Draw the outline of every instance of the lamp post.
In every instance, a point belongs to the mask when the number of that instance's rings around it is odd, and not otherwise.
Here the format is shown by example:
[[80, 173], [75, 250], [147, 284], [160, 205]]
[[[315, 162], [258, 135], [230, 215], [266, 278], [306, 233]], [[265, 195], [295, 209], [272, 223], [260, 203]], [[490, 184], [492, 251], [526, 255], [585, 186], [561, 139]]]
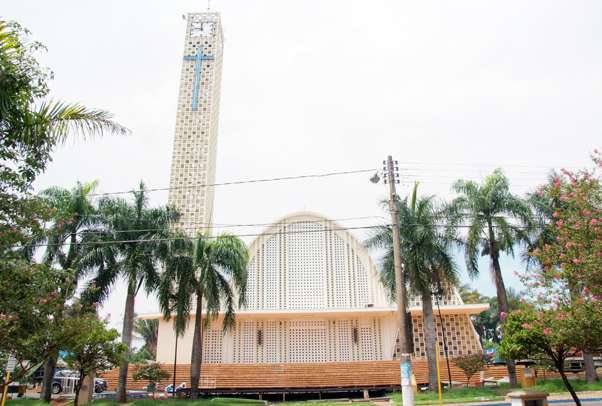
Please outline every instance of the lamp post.
[[175, 336], [176, 334], [175, 341], [174, 357], [173, 372], [173, 380], [172, 393], [172, 397], [175, 398], [176, 394], [176, 371], [177, 357], [178, 337], [178, 333], [176, 330]]
[[[389, 209], [391, 214], [394, 258], [395, 279], [397, 306], [397, 314], [399, 330], [400, 352], [400, 379], [402, 394], [402, 406], [414, 406], [414, 396], [412, 384], [412, 370], [410, 349], [411, 347], [408, 338], [406, 311], [407, 307], [405, 293], [405, 283], [401, 260], [397, 201], [396, 184], [399, 183], [397, 171], [398, 169], [394, 164], [392, 157], [388, 156], [387, 160], [382, 163], [386, 165], [383, 169], [385, 176], [384, 183], [389, 185]], [[376, 173], [370, 180], [373, 183], [377, 183], [380, 179]]]

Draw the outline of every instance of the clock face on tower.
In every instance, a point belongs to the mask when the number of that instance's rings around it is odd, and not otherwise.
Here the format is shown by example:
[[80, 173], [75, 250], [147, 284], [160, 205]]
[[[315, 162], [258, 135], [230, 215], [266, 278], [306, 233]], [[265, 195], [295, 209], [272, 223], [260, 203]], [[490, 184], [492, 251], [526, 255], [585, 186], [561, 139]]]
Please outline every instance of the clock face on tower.
[[205, 37], [213, 35], [214, 23], [212, 22], [206, 22], [194, 19], [191, 24], [191, 37], [197, 37], [201, 36]]

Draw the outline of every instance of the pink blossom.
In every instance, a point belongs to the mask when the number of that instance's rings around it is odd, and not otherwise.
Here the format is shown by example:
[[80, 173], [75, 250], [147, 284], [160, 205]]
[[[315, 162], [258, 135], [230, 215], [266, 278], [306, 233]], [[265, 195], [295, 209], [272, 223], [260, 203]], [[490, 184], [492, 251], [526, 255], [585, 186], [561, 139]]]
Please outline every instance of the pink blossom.
[[531, 324], [527, 323], [523, 323], [521, 326], [525, 329], [530, 331], [533, 328]]
[[550, 335], [552, 332], [551, 328], [546, 327], [546, 328], [543, 329], [544, 336], [545, 335]]
[[596, 219], [592, 219], [590, 222], [591, 225], [596, 225], [598, 222], [598, 220]]
[[572, 260], [573, 263], [577, 265], [582, 263], [582, 260], [576, 258]]
[[501, 313], [500, 311], [500, 318], [501, 320], [505, 320], [507, 316], [507, 313], [502, 311]]

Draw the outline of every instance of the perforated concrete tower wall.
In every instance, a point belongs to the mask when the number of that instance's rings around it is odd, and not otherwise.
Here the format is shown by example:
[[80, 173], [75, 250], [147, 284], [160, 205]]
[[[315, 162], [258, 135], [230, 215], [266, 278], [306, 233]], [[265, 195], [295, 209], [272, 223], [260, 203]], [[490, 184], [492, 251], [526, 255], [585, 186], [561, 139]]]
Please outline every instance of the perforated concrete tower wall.
[[220, 18], [218, 13], [188, 13], [187, 18], [185, 41], [178, 100], [168, 203], [180, 211], [181, 217], [176, 227], [191, 236], [211, 224], [213, 211], [214, 188], [198, 186], [215, 183], [216, 151], [217, 144], [223, 46]]

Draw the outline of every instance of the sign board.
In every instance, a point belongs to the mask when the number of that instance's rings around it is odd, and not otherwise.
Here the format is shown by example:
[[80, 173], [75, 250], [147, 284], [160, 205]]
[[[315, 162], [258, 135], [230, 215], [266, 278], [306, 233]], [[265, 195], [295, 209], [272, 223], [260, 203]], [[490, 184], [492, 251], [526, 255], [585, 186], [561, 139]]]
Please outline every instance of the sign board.
[[6, 364], [5, 369], [8, 372], [13, 373], [15, 368], [17, 364], [17, 361], [15, 357], [13, 356], [9, 356], [9, 357]]

